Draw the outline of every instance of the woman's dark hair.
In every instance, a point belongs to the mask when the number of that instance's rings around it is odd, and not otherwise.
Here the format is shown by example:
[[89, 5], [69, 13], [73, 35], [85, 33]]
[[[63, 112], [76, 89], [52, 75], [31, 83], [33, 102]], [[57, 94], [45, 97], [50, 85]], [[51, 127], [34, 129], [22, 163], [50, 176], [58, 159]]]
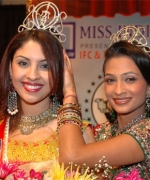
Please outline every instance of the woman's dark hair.
[[[128, 41], [120, 41], [113, 44], [106, 50], [105, 55], [105, 60], [103, 66], [103, 72], [105, 76], [105, 69], [106, 65], [109, 60], [110, 59], [114, 57], [125, 56], [127, 56], [131, 58], [132, 59], [139, 69], [144, 78], [149, 85], [150, 85], [150, 54], [146, 53], [142, 48], [138, 47], [137, 46], [127, 42]], [[108, 121], [112, 122], [115, 121], [111, 119], [111, 115], [108, 115], [107, 113], [106, 117], [110, 120]]]
[[135, 46], [137, 45], [131, 45], [133, 44], [126, 42], [128, 41], [120, 41], [113, 44], [106, 50], [105, 55], [105, 60], [103, 66], [103, 72], [105, 75], [105, 67], [110, 58], [116, 57], [119, 56], [127, 56], [131, 58], [135, 63], [139, 69], [147, 83], [150, 84], [150, 55], [142, 50], [142, 48]]
[[[10, 77], [9, 69], [10, 63], [13, 59], [15, 52], [20, 48], [27, 42], [31, 40], [36, 42], [40, 44], [44, 55], [50, 68], [48, 69], [51, 73], [50, 79], [49, 82], [50, 83], [52, 88], [51, 89], [50, 96], [54, 94], [56, 94], [57, 97], [59, 101], [62, 101], [63, 95], [63, 78], [64, 62], [63, 49], [62, 44], [58, 41], [59, 40], [55, 37], [49, 32], [45, 30], [24, 30], [16, 35], [10, 42], [7, 47], [3, 56], [0, 66], [0, 116], [1, 118], [5, 117], [5, 118], [9, 116], [7, 112], [7, 101], [9, 89]], [[18, 109], [20, 113], [16, 114], [13, 118], [15, 118], [15, 124], [17, 124], [16, 120], [21, 118], [20, 117], [21, 113], [21, 109], [19, 105]], [[18, 103], [20, 102], [18, 96]]]

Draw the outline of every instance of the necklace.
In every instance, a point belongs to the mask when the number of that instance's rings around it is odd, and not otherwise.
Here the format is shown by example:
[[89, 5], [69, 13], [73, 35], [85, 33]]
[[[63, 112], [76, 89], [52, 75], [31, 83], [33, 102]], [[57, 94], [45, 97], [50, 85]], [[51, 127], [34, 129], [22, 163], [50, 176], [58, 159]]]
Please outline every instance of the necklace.
[[34, 131], [33, 130], [37, 129], [41, 127], [43, 127], [50, 121], [54, 119], [53, 114], [52, 108], [51, 110], [50, 108], [48, 109], [44, 112], [38, 115], [32, 116], [21, 116], [21, 119], [18, 125], [18, 129], [20, 130], [21, 134], [26, 135], [30, 134]]
[[123, 133], [127, 130], [131, 128], [133, 126], [141, 121], [141, 120], [146, 118], [146, 113], [142, 114], [144, 115], [141, 115], [135, 119], [130, 122], [125, 126], [121, 129], [119, 129], [119, 126], [117, 121], [113, 123], [115, 124], [112, 126], [112, 135], [114, 136], [119, 135]]

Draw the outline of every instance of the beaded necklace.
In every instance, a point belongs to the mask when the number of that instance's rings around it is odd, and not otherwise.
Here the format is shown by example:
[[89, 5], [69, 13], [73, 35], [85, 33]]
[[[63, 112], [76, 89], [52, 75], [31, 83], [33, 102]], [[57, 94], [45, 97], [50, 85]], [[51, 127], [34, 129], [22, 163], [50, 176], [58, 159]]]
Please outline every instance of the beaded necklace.
[[146, 113], [142, 114], [144, 115], [141, 115], [135, 119], [130, 122], [125, 126], [121, 129], [119, 129], [118, 121], [115, 121], [111, 129], [112, 136], [116, 136], [121, 134], [125, 132], [125, 131], [129, 129], [133, 126], [141, 121], [141, 120], [146, 118]]
[[[44, 126], [50, 121], [54, 119], [53, 112], [52, 114], [52, 109], [48, 108], [50, 109], [48, 109], [44, 112], [38, 115], [34, 116], [21, 116], [21, 120], [18, 126], [18, 128], [22, 134], [23, 134], [27, 135], [32, 133], [33, 131], [34, 130]], [[3, 162], [8, 162], [7, 151], [8, 144], [9, 128], [9, 124], [10, 118], [7, 118], [4, 132], [4, 137], [2, 159]]]
[[33, 131], [34, 130], [44, 126], [50, 121], [54, 119], [52, 108], [51, 110], [50, 108], [48, 109], [44, 112], [38, 115], [32, 116], [21, 116], [21, 119], [18, 125], [18, 129], [20, 130], [21, 134], [27, 135], [32, 133]]

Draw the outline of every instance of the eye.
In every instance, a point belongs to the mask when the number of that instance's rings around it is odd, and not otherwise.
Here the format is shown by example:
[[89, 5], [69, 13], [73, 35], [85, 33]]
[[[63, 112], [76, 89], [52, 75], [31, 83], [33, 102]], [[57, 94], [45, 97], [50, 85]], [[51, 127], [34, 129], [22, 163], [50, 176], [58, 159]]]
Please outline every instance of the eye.
[[49, 65], [47, 64], [42, 64], [40, 67], [40, 68], [45, 69], [49, 69]]
[[132, 77], [128, 78], [127, 77], [125, 81], [130, 83], [131, 82], [132, 82], [136, 81], [136, 78]]
[[28, 66], [28, 63], [24, 61], [21, 61], [17, 63], [21, 66]]
[[108, 84], [111, 84], [115, 82], [115, 79], [113, 78], [105, 78], [104, 82]]

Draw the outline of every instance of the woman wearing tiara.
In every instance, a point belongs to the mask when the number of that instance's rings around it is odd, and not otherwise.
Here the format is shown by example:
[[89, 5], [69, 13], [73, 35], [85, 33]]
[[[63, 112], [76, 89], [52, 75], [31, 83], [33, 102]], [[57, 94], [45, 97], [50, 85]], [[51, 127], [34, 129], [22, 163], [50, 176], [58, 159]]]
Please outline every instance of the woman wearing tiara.
[[[23, 23], [19, 28], [20, 32], [11, 40], [7, 47], [1, 62], [0, 69], [0, 120], [1, 118], [0, 124], [1, 154], [0, 162], [6, 163], [15, 163], [19, 164], [21, 168], [27, 171], [33, 169], [36, 171], [44, 171], [50, 168], [50, 163], [53, 163], [53, 160], [58, 158], [58, 150], [57, 117], [56, 112], [60, 104], [56, 101], [62, 102], [63, 96], [64, 59], [68, 58], [64, 51], [63, 47], [61, 43], [62, 32], [57, 31], [57, 26], [53, 26], [43, 25], [42, 18], [40, 15], [41, 19], [36, 25], [36, 19], [26, 19], [28, 24]], [[86, 142], [89, 143], [95, 140], [93, 133], [87, 122], [82, 123], [83, 131], [83, 136]], [[33, 14], [40, 5], [43, 9], [43, 5], [47, 7], [56, 6], [52, 3], [46, 3], [44, 2], [36, 6], [38, 7], [33, 7]], [[62, 12], [61, 12], [58, 17], [61, 18]], [[70, 96], [65, 96], [64, 99], [66, 99]], [[28, 27], [28, 25], [33, 25], [32, 27]], [[44, 11], [45, 13], [49, 13], [48, 11]], [[58, 37], [60, 33], [61, 37]], [[30, 16], [32, 12], [28, 15]]]
[[[129, 179], [140, 180], [150, 180], [150, 48], [143, 44], [144, 37], [141, 32], [143, 32], [142, 27], [137, 28], [133, 26], [126, 26], [117, 33], [112, 36], [112, 42], [110, 47], [106, 50], [105, 59], [103, 67], [105, 92], [109, 103], [116, 114], [116, 118], [114, 118], [114, 113], [112, 113], [113, 121], [98, 125], [95, 129], [95, 135], [97, 142], [91, 143], [86, 145], [81, 132], [81, 126], [82, 122], [80, 114], [81, 112], [76, 100], [71, 96], [63, 101], [63, 106], [58, 111], [58, 125], [60, 149], [60, 162], [65, 162], [66, 164], [71, 161], [81, 166], [82, 171], [88, 166], [90, 166], [92, 172], [96, 173], [99, 177], [99, 179], [116, 180], [125, 180]], [[72, 72], [70, 66], [66, 66], [65, 77], [64, 93], [76, 95], [75, 85], [74, 87]], [[64, 120], [67, 112], [67, 114], [71, 114], [72, 112], [78, 117], [78, 121], [74, 121], [72, 122], [70, 117], [70, 122]]]

